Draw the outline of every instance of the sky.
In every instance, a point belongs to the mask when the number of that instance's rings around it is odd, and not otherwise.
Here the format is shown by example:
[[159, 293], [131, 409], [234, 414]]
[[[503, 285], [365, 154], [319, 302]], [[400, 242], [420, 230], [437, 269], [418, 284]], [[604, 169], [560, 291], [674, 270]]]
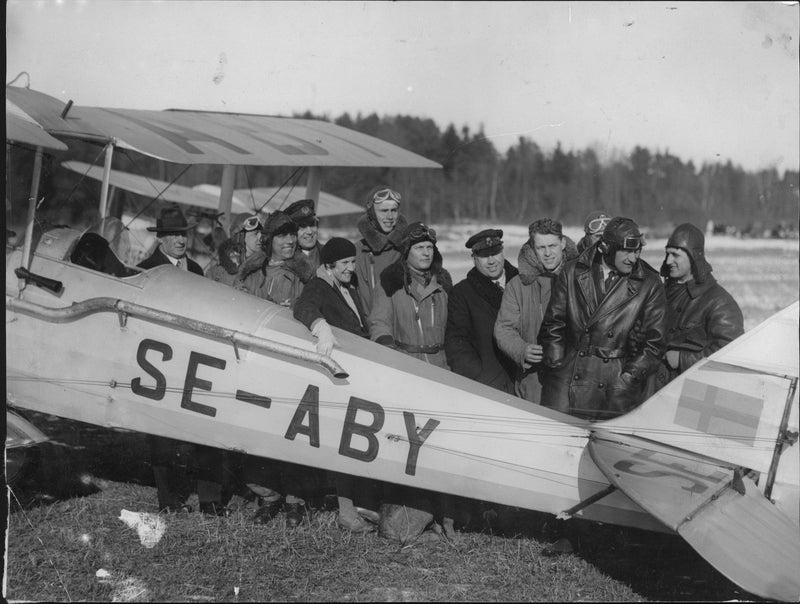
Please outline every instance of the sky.
[[[442, 130], [450, 124], [485, 133], [501, 153], [525, 135], [549, 152], [559, 141], [565, 151], [593, 147], [604, 160], [640, 145], [696, 163], [730, 160], [746, 169], [800, 170], [800, 12], [797, 2], [252, 2], [96, 0], [7, 0], [7, 84], [23, 71], [29, 73], [30, 87], [76, 105], [148, 109], [176, 108], [286, 115], [307, 111], [334, 118], [343, 114], [409, 115], [433, 119]], [[29, 79], [22, 75], [14, 85], [24, 85]]]

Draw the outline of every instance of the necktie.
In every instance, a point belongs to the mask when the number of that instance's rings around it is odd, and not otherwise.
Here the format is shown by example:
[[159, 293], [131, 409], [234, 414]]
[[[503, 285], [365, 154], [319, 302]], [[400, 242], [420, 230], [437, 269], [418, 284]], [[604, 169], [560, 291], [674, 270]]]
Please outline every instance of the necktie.
[[614, 284], [618, 276], [616, 271], [610, 271], [604, 282], [604, 290], [606, 294], [610, 291]]
[[178, 259], [176, 263], [176, 267], [179, 269], [183, 270], [183, 259]]

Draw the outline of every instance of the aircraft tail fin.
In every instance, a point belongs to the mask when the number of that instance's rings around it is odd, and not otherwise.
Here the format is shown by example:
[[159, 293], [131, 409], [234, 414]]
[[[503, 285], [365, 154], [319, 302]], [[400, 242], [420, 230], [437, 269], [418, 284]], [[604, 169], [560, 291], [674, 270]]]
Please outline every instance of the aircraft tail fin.
[[798, 368], [798, 313], [800, 302], [795, 302], [707, 358], [701, 360], [663, 388], [639, 407], [627, 414], [597, 425], [604, 430], [638, 436], [761, 472], [768, 472], [775, 461], [776, 449], [789, 431], [797, 432], [797, 383], [800, 372]]

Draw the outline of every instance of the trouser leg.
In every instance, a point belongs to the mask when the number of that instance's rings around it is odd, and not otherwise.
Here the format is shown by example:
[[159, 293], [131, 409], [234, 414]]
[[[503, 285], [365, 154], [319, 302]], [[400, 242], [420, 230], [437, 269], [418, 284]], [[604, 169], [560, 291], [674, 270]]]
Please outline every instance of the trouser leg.
[[180, 508], [185, 499], [183, 495], [186, 479], [186, 461], [187, 448], [179, 441], [150, 434], [147, 439], [150, 451], [150, 460], [157, 492], [159, 509], [170, 508], [175, 509]]

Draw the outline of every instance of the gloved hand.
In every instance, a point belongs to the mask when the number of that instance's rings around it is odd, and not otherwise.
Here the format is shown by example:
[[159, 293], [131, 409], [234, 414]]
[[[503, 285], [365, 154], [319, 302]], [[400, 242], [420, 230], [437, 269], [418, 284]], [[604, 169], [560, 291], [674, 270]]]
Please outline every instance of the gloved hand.
[[312, 335], [318, 338], [316, 348], [318, 353], [329, 357], [334, 345], [339, 345], [328, 323], [323, 319], [318, 319], [312, 326]]

